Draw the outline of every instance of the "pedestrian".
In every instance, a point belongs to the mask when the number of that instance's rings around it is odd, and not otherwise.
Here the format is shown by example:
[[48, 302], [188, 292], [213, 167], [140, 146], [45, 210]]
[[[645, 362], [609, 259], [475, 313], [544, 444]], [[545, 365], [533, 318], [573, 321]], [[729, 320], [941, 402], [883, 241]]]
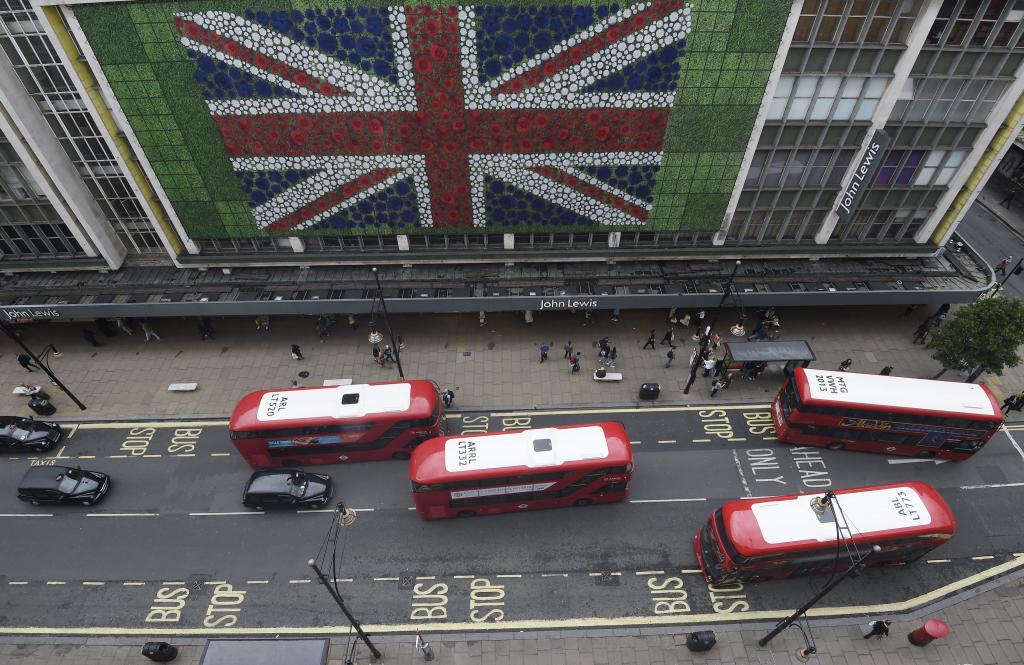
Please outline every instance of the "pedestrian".
[[1012, 405], [1010, 410], [1017, 411], [1021, 411], [1024, 407], [1024, 389], [1021, 392], [1017, 394], [1017, 398], [1014, 404]]
[[382, 356], [383, 360], [387, 362], [394, 362], [393, 350], [390, 345], [385, 344], [383, 349]]
[[578, 356], [575, 352], [570, 355], [568, 359], [570, 364], [574, 363], [578, 361]]
[[610, 338], [607, 336], [601, 338], [598, 342], [599, 348], [606, 350], [610, 350]]
[[358, 330], [358, 325], [355, 316], [352, 314], [347, 315], [347, 323], [351, 330]]
[[547, 360], [549, 351], [550, 351], [550, 347], [547, 343], [543, 343], [540, 347], [540, 364]]
[[712, 387], [711, 391], [710, 396], [713, 397], [723, 388], [723, 381], [716, 377], [712, 383]]
[[404, 350], [407, 347], [404, 343], [401, 335], [397, 335], [396, 338], [396, 342], [398, 351]]
[[999, 204], [1003, 206], [1009, 210], [1014, 200], [1016, 195], [1019, 190], [1019, 186], [1013, 185], [1004, 197], [999, 203]]
[[762, 319], [757, 325], [752, 335], [748, 337], [748, 341], [764, 341], [768, 335], [768, 323]]
[[675, 336], [674, 329], [670, 327], [662, 338], [660, 344], [664, 345], [668, 344], [672, 348], [676, 348], [676, 345], [674, 343]]
[[610, 367], [615, 368], [615, 362], [617, 358], [617, 347], [613, 347], [608, 355], [609, 363]]
[[926, 337], [935, 323], [935, 319], [927, 319], [920, 324], [916, 330], [913, 339], [913, 344], [924, 343]]
[[1008, 255], [1000, 260], [994, 267], [995, 272], [998, 272], [1000, 275], [1005, 276], [1007, 267], [1012, 259], [1012, 255]]
[[487, 321], [486, 314], [484, 311], [480, 311], [479, 314], [479, 323], [480, 327], [484, 327], [487, 325]]
[[734, 372], [726, 372], [724, 376], [724, 380], [722, 382], [722, 389], [728, 389], [734, 377]]
[[674, 348], [676, 347], [673, 347], [668, 350], [667, 355], [667, 362], [664, 368], [669, 368], [673, 361], [675, 357]]
[[534, 319], [532, 310], [524, 310], [524, 319], [527, 326], [532, 326]]
[[100, 347], [104, 345], [100, 342], [99, 342], [94, 333], [91, 329], [87, 328], [82, 328], [82, 336], [91, 346], [96, 347]]
[[572, 362], [571, 367], [571, 374], [575, 375], [579, 373], [580, 371], [580, 364], [577, 358], [577, 360]]
[[564, 358], [569, 358], [573, 353], [573, 345], [571, 339], [563, 346], [564, 352]]
[[648, 347], [655, 350], [656, 342], [656, 334], [655, 329], [651, 329], [648, 337], [646, 342], [642, 348], [645, 351]]
[[200, 335], [201, 341], [205, 341], [208, 337], [208, 333], [206, 327], [203, 322], [202, 317], [197, 323], [197, 328]]
[[108, 320], [104, 318], [99, 318], [94, 321], [96, 326], [104, 336], [110, 338], [116, 336], [117, 332], [117, 327]]
[[121, 330], [130, 336], [133, 335], [134, 331], [130, 323], [130, 319], [127, 320], [123, 318], [117, 318], [116, 321], [117, 328]]
[[758, 378], [763, 372], [767, 369], [768, 363], [764, 361], [756, 363], [752, 377], [754, 379]]
[[889, 635], [889, 627], [892, 622], [888, 620], [880, 620], [871, 622], [867, 625], [868, 629], [867, 633], [864, 635], [864, 639], [868, 639], [872, 637], [879, 640]]
[[894, 368], [892, 365], [887, 365], [880, 371], [880, 375], [889, 376], [892, 372]]
[[445, 408], [450, 408], [452, 405], [455, 396], [453, 391], [447, 388], [441, 395]]
[[691, 320], [694, 326], [695, 330], [699, 333], [703, 326], [704, 320], [706, 315], [705, 311], [701, 309], [693, 316]]
[[149, 324], [147, 320], [143, 319], [140, 323], [141, 330], [142, 330], [145, 336], [144, 342], [149, 342], [151, 338], [155, 338], [158, 342], [161, 340], [160, 336], [155, 332]]
[[301, 350], [299, 345], [293, 343], [291, 346], [291, 355], [294, 360], [304, 360]]
[[17, 359], [19, 363], [23, 368], [29, 372], [34, 372], [31, 366], [32, 358], [27, 354], [23, 353], [18, 355]]
[[200, 324], [204, 327], [207, 337], [211, 339], [215, 338], [215, 330], [209, 317], [204, 316], [200, 318]]
[[936, 312], [934, 316], [935, 317], [943, 316], [947, 315], [950, 309], [950, 304], [947, 303], [940, 306]]
[[713, 371], [712, 375], [717, 377], [720, 376], [724, 376], [726, 364], [726, 362], [724, 358], [717, 361]]
[[669, 309], [668, 318], [668, 322], [671, 324], [678, 324], [677, 310], [676, 306]]
[[583, 327], [586, 327], [590, 325], [592, 321], [592, 311], [587, 309], [584, 313], [584, 318]]
[[607, 364], [609, 351], [602, 347], [601, 347], [598, 353], [598, 361], [602, 364]]
[[1007, 413], [1014, 410], [1020, 398], [1018, 394], [1013, 394], [1003, 400], [1001, 410]]
[[703, 366], [704, 370], [702, 376], [705, 377], [709, 377], [711, 373], [715, 368], [717, 363], [717, 359], [714, 353], [709, 353], [703, 360]]
[[838, 368], [838, 372], [845, 372], [849, 370], [853, 363], [852, 358], [847, 358], [841, 362]]
[[755, 377], [754, 373], [756, 368], [756, 363], [752, 362], [753, 361], [744, 363], [741, 369], [741, 378], [748, 380], [753, 380]]
[[612, 322], [618, 322], [620, 317], [620, 309], [618, 308], [614, 308], [612, 312], [611, 318]]
[[382, 362], [382, 359], [380, 347], [376, 344], [374, 344], [371, 350], [371, 354], [375, 363], [381, 366]]

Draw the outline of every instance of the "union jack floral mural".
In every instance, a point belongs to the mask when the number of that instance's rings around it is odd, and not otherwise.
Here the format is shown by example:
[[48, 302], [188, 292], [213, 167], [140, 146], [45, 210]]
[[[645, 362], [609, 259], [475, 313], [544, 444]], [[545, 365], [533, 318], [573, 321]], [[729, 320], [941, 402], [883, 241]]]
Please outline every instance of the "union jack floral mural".
[[[709, 202], [724, 209], [751, 126], [742, 127], [733, 153], [679, 143], [691, 110], [696, 124], [707, 128], [716, 122], [701, 106], [726, 105], [756, 110], [771, 61], [764, 50], [743, 54], [729, 83], [742, 94], [717, 100], [704, 94], [720, 84], [725, 55], [718, 56], [715, 81], [705, 80], [709, 57], [700, 51], [700, 5], [707, 5], [711, 28], [733, 28], [739, 17], [733, 1], [653, 0], [631, 4], [538, 3], [435, 6], [283, 5], [268, 3], [127, 3], [75, 6], [75, 15], [178, 215], [194, 237], [415, 232], [683, 228], [686, 209], [706, 216]], [[105, 41], [115, 25], [135, 28], [120, 48]], [[729, 37], [730, 31], [711, 29], [705, 38], [707, 50], [714, 36]], [[153, 103], [140, 99], [142, 86], [155, 93]]]

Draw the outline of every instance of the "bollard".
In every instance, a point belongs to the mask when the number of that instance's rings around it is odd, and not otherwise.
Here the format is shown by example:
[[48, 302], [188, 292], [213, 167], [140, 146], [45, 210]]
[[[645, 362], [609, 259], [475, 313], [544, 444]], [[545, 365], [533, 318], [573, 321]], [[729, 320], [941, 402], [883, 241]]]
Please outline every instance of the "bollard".
[[947, 624], [940, 620], [930, 619], [921, 627], [908, 634], [908, 639], [910, 643], [916, 646], [924, 646], [928, 644], [933, 640], [946, 637], [949, 632], [949, 628]]

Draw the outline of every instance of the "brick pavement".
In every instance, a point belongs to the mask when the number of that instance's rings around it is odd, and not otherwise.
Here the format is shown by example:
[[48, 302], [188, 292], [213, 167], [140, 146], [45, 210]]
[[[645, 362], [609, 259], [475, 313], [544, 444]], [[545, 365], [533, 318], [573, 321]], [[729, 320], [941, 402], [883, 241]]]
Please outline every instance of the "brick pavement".
[[[371, 357], [365, 318], [354, 332], [342, 322], [324, 343], [318, 343], [313, 316], [273, 319], [270, 332], [257, 332], [250, 318], [215, 318], [217, 338], [200, 342], [193, 319], [159, 319], [152, 321], [163, 340], [145, 343], [140, 333], [103, 338], [104, 347], [93, 348], [80, 337], [84, 323], [42, 323], [20, 326], [24, 339], [35, 351], [52, 342], [64, 353], [51, 361], [51, 367], [89, 408], [81, 415], [67, 397], [50, 390], [60, 418], [94, 418], [226, 416], [243, 393], [266, 387], [322, 384], [324, 379], [349, 378], [356, 382], [395, 379], [397, 372], [377, 367]], [[612, 322], [607, 311], [595, 315], [595, 323], [588, 327], [568, 313], [538, 314], [531, 328], [515, 313], [493, 314], [483, 329], [474, 315], [406, 315], [393, 317], [393, 327], [407, 341], [402, 360], [406, 376], [431, 378], [456, 392], [455, 409], [486, 408], [514, 409], [555, 406], [637, 403], [640, 383], [654, 381], [662, 385], [661, 403], [711, 403], [709, 379], [698, 378], [689, 395], [683, 395], [692, 331], [678, 326], [677, 359], [671, 368], [664, 368], [668, 346], [642, 350], [649, 330], [654, 328], [659, 341], [668, 326], [664, 311], [624, 311], [619, 322]], [[854, 359], [852, 370], [873, 373], [892, 363], [895, 375], [931, 377], [940, 369], [927, 350], [910, 342], [915, 328], [935, 307], [923, 308], [905, 317], [901, 307], [793, 308], [780, 310], [783, 340], [807, 339], [819, 359], [811, 366], [835, 368], [846, 357]], [[25, 398], [10, 393], [20, 382], [46, 382], [42, 372], [26, 373], [17, 363], [18, 348], [6, 338], [0, 344], [0, 413], [28, 413]], [[770, 401], [781, 382], [780, 368], [772, 368], [754, 382], [737, 379], [715, 399], [725, 401]], [[596, 383], [589, 374], [597, 365], [597, 340], [608, 334], [619, 352], [615, 370], [624, 374], [622, 383]], [[999, 395], [1024, 388], [1024, 369], [1009, 369], [1003, 377], [983, 376]], [[584, 354], [582, 374], [571, 377], [561, 349], [568, 339]], [[199, 382], [195, 393], [168, 393], [167, 385], [177, 382]], [[720, 318], [719, 332], [729, 340], [728, 326], [738, 317], [729, 309]], [[552, 345], [550, 361], [540, 364], [538, 350], [542, 342]], [[299, 343], [306, 359], [296, 362], [290, 355], [290, 344]], [[310, 372], [309, 378], [296, 377], [300, 369]]]

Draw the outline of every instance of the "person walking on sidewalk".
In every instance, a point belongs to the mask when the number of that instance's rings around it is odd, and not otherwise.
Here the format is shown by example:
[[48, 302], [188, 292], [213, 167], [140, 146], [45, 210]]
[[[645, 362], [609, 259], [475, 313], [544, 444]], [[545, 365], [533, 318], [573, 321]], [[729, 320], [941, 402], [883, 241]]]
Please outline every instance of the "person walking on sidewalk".
[[715, 370], [717, 363], [717, 359], [714, 353], [709, 353], [703, 360], [702, 362], [704, 370], [702, 376], [705, 377], [709, 377], [714, 369]]
[[935, 319], [927, 319], [920, 324], [916, 330], [913, 339], [913, 344], [924, 343], [927, 336], [930, 332], [935, 323]]
[[450, 408], [454, 400], [454, 393], [451, 389], [446, 389], [441, 395], [445, 408]]
[[651, 329], [650, 333], [644, 346], [643, 345], [643, 350], [645, 350], [649, 347], [653, 350], [656, 346], [656, 334], [655, 329]]
[[564, 352], [564, 358], [568, 359], [573, 353], [573, 345], [571, 339], [563, 346]]
[[546, 361], [548, 357], [548, 354], [550, 350], [550, 346], [546, 343], [542, 343], [539, 350], [540, 352], [540, 364]]
[[1015, 184], [1010, 189], [1004, 197], [1004, 198], [998, 203], [1009, 210], [1019, 190], [1019, 186]]
[[32, 359], [28, 354], [22, 353], [17, 356], [17, 360], [22, 367], [29, 372], [35, 372], [31, 367]]
[[1014, 410], [1021, 398], [1019, 394], [1012, 394], [1002, 401], [1002, 405], [1001, 410], [1006, 413], [1008, 413], [1013, 410]]
[[668, 344], [672, 349], [676, 348], [676, 345], [674, 344], [675, 336], [674, 328], [670, 327], [661, 340], [660, 344], [664, 345]]
[[145, 336], [144, 342], [149, 342], [151, 338], [155, 338], [158, 342], [161, 340], [160, 336], [155, 332], [149, 324], [147, 320], [143, 319], [140, 323], [141, 330], [142, 330]]
[[668, 350], [667, 355], [667, 362], [664, 368], [669, 368], [673, 361], [675, 357], [674, 348], [676, 347], [673, 347]]
[[116, 321], [117, 328], [124, 332], [130, 336], [134, 334], [134, 331], [130, 324], [130, 319], [126, 321], [124, 318], [117, 318]]
[[710, 395], [711, 397], [715, 397], [718, 392], [722, 389], [723, 385], [723, 381], [719, 378], [715, 378], [712, 383]]
[[393, 349], [389, 345], [385, 344], [382, 354], [382, 362], [394, 362]]
[[347, 323], [351, 330], [355, 331], [358, 327], [355, 316], [353, 314], [349, 314], [347, 318]]
[[615, 362], [617, 358], [617, 347], [612, 347], [612, 348], [607, 357], [608, 359], [608, 364], [611, 368], [615, 368]]
[[847, 358], [841, 362], [838, 368], [838, 372], [845, 372], [849, 370], [853, 363], [852, 358]]
[[1016, 399], [1014, 403], [1007, 412], [1012, 411], [1021, 411], [1024, 407], [1024, 389], [1016, 395]]
[[1009, 264], [1012, 259], [1012, 255], [1008, 255], [1002, 259], [994, 266], [994, 270], [1002, 276], [1006, 276], [1006, 270]]
[[294, 360], [304, 360], [299, 344], [291, 344], [291, 355]]
[[868, 632], [863, 637], [867, 639], [874, 637], [879, 640], [889, 635], [889, 627], [892, 622], [888, 620], [879, 620], [868, 623]]

